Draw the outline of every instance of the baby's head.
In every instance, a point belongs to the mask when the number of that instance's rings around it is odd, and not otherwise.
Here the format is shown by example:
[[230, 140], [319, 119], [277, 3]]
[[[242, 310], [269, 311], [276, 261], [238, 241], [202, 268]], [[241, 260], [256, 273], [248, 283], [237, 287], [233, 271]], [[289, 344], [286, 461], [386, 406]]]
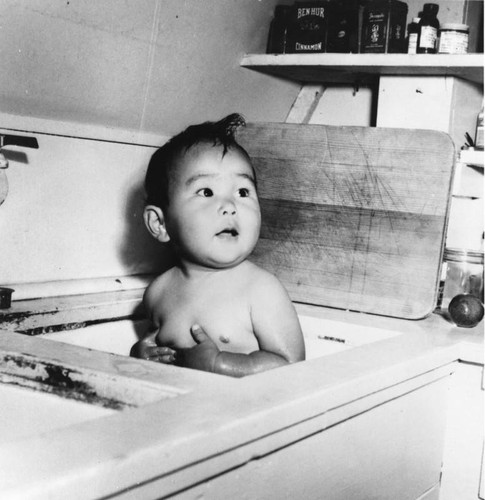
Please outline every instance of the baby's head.
[[173, 137], [153, 154], [149, 163], [145, 179], [146, 205], [154, 205], [164, 209], [168, 206], [170, 199], [170, 186], [174, 181], [177, 168], [191, 148], [202, 145], [221, 149], [223, 157], [229, 149], [237, 152], [247, 159], [248, 163], [251, 164], [249, 156], [243, 147], [236, 142], [235, 135], [238, 128], [245, 126], [245, 120], [241, 115], [234, 113], [217, 122], [205, 122], [201, 124], [193, 125]]
[[237, 142], [234, 135], [237, 128], [244, 125], [244, 120], [239, 114], [232, 114], [217, 122], [208, 122], [191, 126], [176, 136], [154, 153], [149, 164], [145, 181], [147, 200], [144, 216], [148, 231], [161, 242], [170, 241], [180, 258], [203, 266], [219, 268], [231, 267], [241, 262], [251, 253], [258, 239], [261, 222], [255, 175], [248, 153]]

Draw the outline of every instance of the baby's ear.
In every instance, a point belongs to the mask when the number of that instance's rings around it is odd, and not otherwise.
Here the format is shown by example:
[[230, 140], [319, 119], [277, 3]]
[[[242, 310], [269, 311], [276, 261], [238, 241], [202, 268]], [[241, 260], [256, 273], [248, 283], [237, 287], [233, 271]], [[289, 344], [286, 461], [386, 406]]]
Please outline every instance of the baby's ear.
[[147, 228], [150, 233], [154, 238], [163, 243], [167, 242], [171, 239], [167, 232], [163, 212], [161, 208], [153, 205], [147, 205], [144, 210], [144, 221]]

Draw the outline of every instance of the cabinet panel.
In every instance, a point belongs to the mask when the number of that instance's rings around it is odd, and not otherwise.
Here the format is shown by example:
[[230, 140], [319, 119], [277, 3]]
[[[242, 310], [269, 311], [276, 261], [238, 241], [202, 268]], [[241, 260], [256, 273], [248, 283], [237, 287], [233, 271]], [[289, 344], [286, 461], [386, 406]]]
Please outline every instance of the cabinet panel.
[[377, 119], [377, 127], [397, 127], [430, 129], [448, 132], [450, 123], [450, 117], [453, 93], [453, 80], [441, 77], [401, 77], [388, 76], [380, 78]]
[[456, 371], [453, 375], [450, 387], [450, 393], [444, 457], [443, 464], [443, 473], [440, 500], [476, 500], [478, 494], [480, 477], [484, 431], [483, 427], [484, 415], [482, 381], [483, 366], [479, 366], [465, 363], [459, 363]]
[[387, 500], [391, 498], [396, 500], [418, 498], [436, 498], [436, 485], [439, 481], [443, 448], [446, 402], [447, 377], [377, 407], [339, 424], [262, 457], [256, 457], [245, 465], [172, 497], [179, 499], [209, 498], [213, 500], [232, 498], [283, 499], [347, 500], [378, 499]]
[[482, 104], [483, 92], [480, 85], [450, 77], [388, 76], [380, 77], [378, 96], [378, 105], [376, 125], [380, 127], [395, 127], [416, 128], [438, 130], [446, 132], [452, 136], [457, 150], [465, 143], [465, 132], [474, 136], [477, 115]]

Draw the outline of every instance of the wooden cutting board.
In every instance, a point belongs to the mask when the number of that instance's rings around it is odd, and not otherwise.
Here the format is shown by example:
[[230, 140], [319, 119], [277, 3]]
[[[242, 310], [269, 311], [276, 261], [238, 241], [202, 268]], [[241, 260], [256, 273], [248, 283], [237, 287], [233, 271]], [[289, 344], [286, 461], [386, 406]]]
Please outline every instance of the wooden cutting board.
[[256, 170], [263, 221], [260, 240], [251, 259], [281, 278], [293, 301], [411, 319], [424, 318], [435, 308], [448, 214], [455, 153], [451, 138], [443, 132], [421, 130], [268, 123], [250, 124], [238, 134], [238, 139], [251, 156]]

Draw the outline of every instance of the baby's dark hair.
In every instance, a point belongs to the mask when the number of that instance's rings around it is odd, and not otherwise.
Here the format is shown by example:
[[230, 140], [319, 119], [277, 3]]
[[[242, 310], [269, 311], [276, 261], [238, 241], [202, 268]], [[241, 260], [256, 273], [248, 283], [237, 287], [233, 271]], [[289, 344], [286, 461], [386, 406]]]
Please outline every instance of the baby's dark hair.
[[182, 132], [173, 137], [153, 154], [149, 163], [145, 179], [146, 204], [160, 207], [165, 210], [169, 203], [169, 184], [171, 175], [180, 159], [192, 146], [203, 143], [210, 144], [214, 146], [222, 146], [223, 150], [222, 155], [226, 154], [229, 149], [236, 149], [251, 162], [248, 153], [235, 139], [235, 133], [238, 128], [245, 126], [245, 120], [240, 114], [234, 113], [216, 122], [207, 122], [190, 126]]

